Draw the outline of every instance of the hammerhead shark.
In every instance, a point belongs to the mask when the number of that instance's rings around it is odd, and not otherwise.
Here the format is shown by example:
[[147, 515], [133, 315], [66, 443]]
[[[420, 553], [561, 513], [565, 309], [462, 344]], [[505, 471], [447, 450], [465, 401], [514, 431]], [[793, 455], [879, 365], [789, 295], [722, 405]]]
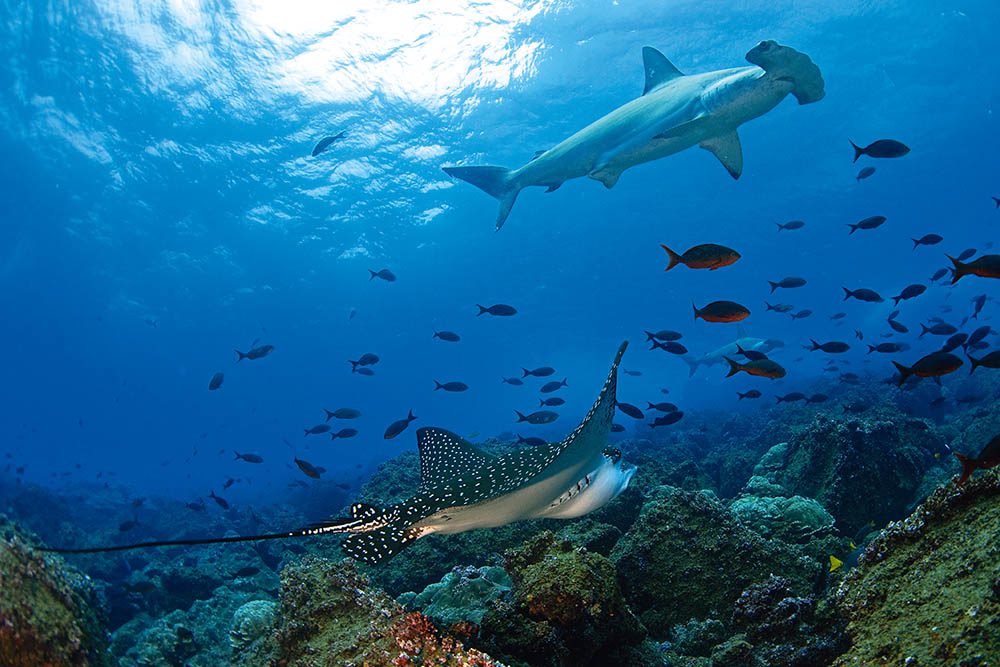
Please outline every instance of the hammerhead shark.
[[748, 52], [745, 59], [754, 66], [684, 76], [663, 54], [651, 47], [642, 48], [646, 82], [642, 95], [605, 115], [548, 150], [538, 152], [526, 165], [513, 170], [497, 166], [455, 166], [442, 168], [448, 174], [478, 187], [500, 201], [495, 228], [502, 228], [522, 188], [541, 185], [552, 193], [568, 180], [588, 175], [611, 189], [627, 168], [667, 156], [698, 145], [714, 154], [735, 180], [739, 178], [744, 163], [737, 127], [775, 108], [790, 93], [802, 104], [817, 102], [825, 96], [824, 83], [819, 68], [804, 54], [771, 40], [763, 41]]
[[628, 342], [621, 343], [608, 376], [597, 399], [580, 424], [562, 441], [494, 456], [481, 451], [452, 432], [436, 428], [422, 428], [417, 431], [421, 476], [420, 488], [411, 498], [383, 509], [359, 502], [351, 505], [348, 516], [290, 531], [246, 536], [145, 542], [118, 546], [71, 549], [46, 548], [41, 550], [62, 553], [93, 553], [176, 545], [195, 545], [304, 537], [342, 533], [349, 534], [342, 547], [349, 556], [373, 565], [389, 559], [417, 539], [433, 533], [453, 534], [479, 528], [493, 528], [517, 521], [540, 518], [576, 518], [600, 508], [626, 489], [636, 468], [623, 463], [621, 452], [606, 445], [616, 405], [617, 370]]

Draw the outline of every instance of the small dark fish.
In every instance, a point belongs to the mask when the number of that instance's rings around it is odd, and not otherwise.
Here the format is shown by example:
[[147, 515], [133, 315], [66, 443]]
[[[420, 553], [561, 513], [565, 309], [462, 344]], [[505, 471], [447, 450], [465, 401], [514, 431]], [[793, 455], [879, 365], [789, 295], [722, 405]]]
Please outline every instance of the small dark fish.
[[843, 312], [839, 312], [830, 316], [829, 319], [835, 321], [845, 318], [847, 314]]
[[793, 276], [789, 277], [786, 277], [777, 282], [773, 281], [768, 281], [771, 288], [772, 295], [778, 288], [799, 288], [804, 286], [807, 284], [806, 280], [800, 277]]
[[355, 308], [351, 308], [349, 312], [349, 320], [353, 320], [356, 316], [357, 315], [357, 311]]
[[994, 369], [1000, 369], [1000, 350], [995, 350], [979, 358], [975, 358], [970, 355], [967, 355], [971, 365], [970, 372], [970, 376], [976, 368], [981, 366], [985, 368]]
[[848, 223], [847, 225], [850, 229], [849, 236], [858, 230], [868, 230], [875, 229], [881, 226], [887, 219], [885, 216], [877, 215], [879, 216], [872, 216], [864, 219], [855, 224]]
[[624, 426], [620, 424], [616, 423], [612, 423], [611, 428], [611, 432], [616, 433], [620, 433], [626, 430]]
[[648, 424], [649, 428], [654, 428], [664, 426], [669, 426], [678, 422], [683, 418], [684, 414], [682, 411], [675, 411], [655, 418], [654, 421]]
[[909, 330], [906, 326], [894, 319], [890, 319], [888, 322], [889, 326], [895, 331], [899, 333], [908, 333]]
[[233, 478], [228, 478], [226, 482], [224, 483], [223, 488], [224, 490], [228, 489], [233, 486], [236, 482], [237, 480]]
[[742, 356], [747, 359], [752, 361], [765, 359], [769, 358], [763, 353], [758, 351], [752, 350], [744, 350], [737, 342], [737, 354]]
[[822, 403], [827, 401], [829, 397], [827, 395], [820, 393], [816, 393], [806, 398], [805, 400], [807, 404], [811, 404]]
[[537, 437], [529, 437], [525, 438], [518, 434], [517, 437], [517, 444], [523, 444], [534, 447], [539, 447], [544, 446], [548, 443], [544, 439]]
[[935, 282], [946, 275], [948, 271], [947, 267], [938, 270], [934, 273], [930, 279], [931, 282]]
[[[911, 299], [922, 294], [926, 291], [926, 286], [919, 284], [912, 284], [904, 288], [899, 295], [892, 297], [894, 301], [894, 305], [898, 305], [899, 301]], [[893, 319], [891, 316], [889, 319]]]
[[199, 500], [198, 501], [186, 503], [187, 508], [193, 511], [205, 511], [205, 505], [203, 501]]
[[793, 220], [783, 224], [781, 223], [775, 223], [778, 228], [778, 232], [785, 230], [795, 230], [803, 228], [805, 225], [804, 221], [797, 220]]
[[661, 342], [654, 339], [651, 341], [652, 345], [650, 350], [659, 349], [672, 354], [686, 354], [689, 350], [682, 344], [675, 341]]
[[954, 455], [962, 466], [962, 470], [960, 478], [957, 483], [960, 485], [965, 483], [975, 470], [980, 469], [988, 469], [1000, 465], [1000, 435], [996, 436], [983, 448], [978, 457], [973, 458], [955, 451]]
[[942, 351], [949, 352], [963, 345], [968, 340], [968, 335], [964, 333], [957, 333], [949, 337], [949, 338], [942, 347]]
[[223, 384], [224, 376], [224, 372], [216, 372], [211, 379], [207, 388], [211, 391], [217, 390]]
[[335, 142], [345, 137], [347, 132], [342, 131], [335, 135], [324, 137], [316, 144], [311, 153], [312, 157], [316, 157], [325, 151]]
[[252, 566], [246, 566], [241, 568], [234, 573], [234, 577], [238, 578], [254, 576], [260, 572], [260, 568]]
[[985, 325], [979, 327], [975, 330], [970, 335], [966, 343], [966, 347], [974, 347], [983, 340], [992, 330], [989, 325]]
[[977, 250], [974, 248], [968, 248], [958, 255], [956, 259], [960, 261], [964, 261], [969, 259], [976, 254]]
[[868, 353], [876, 352], [883, 353], [895, 353], [900, 351], [904, 348], [898, 343], [887, 342], [885, 343], [881, 343], [877, 345], [868, 345]]
[[914, 244], [913, 249], [915, 249], [921, 245], [935, 245], [943, 241], [943, 237], [939, 235], [931, 233], [932, 234], [927, 234], [918, 239], [911, 239]]
[[133, 584], [124, 584], [123, 588], [126, 592], [140, 594], [144, 595], [155, 591], [157, 587], [152, 581], [141, 581]]
[[855, 163], [863, 154], [873, 158], [896, 158], [904, 156], [910, 152], [910, 148], [898, 141], [891, 139], [881, 139], [875, 141], [867, 146], [862, 148], [853, 143], [853, 141], [850, 142], [855, 151], [854, 160]]
[[565, 400], [559, 397], [552, 397], [544, 399], [540, 399], [539, 407], [555, 407], [560, 406], [565, 404]]
[[523, 373], [522, 378], [530, 376], [537, 377], [547, 377], [552, 375], [555, 373], [555, 369], [551, 367], [538, 367], [540, 368], [532, 369], [522, 368]]
[[860, 414], [868, 410], [871, 405], [867, 403], [858, 401], [850, 403], [843, 404], [842, 409], [844, 413]]
[[773, 305], [765, 301], [766, 311], [774, 311], [780, 313], [788, 313], [795, 307], [790, 304], [779, 304]]
[[358, 430], [353, 428], [344, 428], [331, 433], [331, 440], [338, 439], [350, 438], [355, 436], [358, 434]]
[[349, 360], [353, 367], [364, 366], [369, 366], [377, 364], [380, 360], [379, 356], [373, 353], [365, 353], [360, 356], [358, 360]]
[[443, 341], [448, 342], [460, 342], [460, 336], [456, 333], [449, 331], [437, 331], [433, 334], [432, 338], [437, 338]]
[[656, 340], [667, 342], [676, 341], [682, 338], [682, 334], [678, 332], [670, 330], [659, 330], [661, 331], [654, 332], [646, 331], [644, 332], [647, 338], [647, 342], [652, 342]]
[[944, 322], [938, 322], [929, 327], [922, 324], [920, 325], [922, 330], [918, 337], [922, 338], [925, 334], [929, 333], [933, 335], [950, 335], [957, 332], [957, 328]]
[[243, 453], [243, 454], [234, 451], [235, 456], [235, 460], [241, 460], [250, 463], [254, 464], [258, 464], [263, 463], [263, 459], [261, 456], [251, 453]]
[[662, 412], [673, 412], [678, 411], [678, 407], [674, 404], [669, 402], [662, 402], [656, 403], [648, 402], [648, 410], [656, 410]]
[[828, 353], [842, 353], [847, 351], [851, 348], [847, 343], [839, 341], [832, 341], [821, 344], [812, 339], [810, 339], [812, 346], [808, 348], [811, 351], [822, 351]]
[[552, 411], [545, 410], [532, 412], [527, 415], [525, 415], [515, 410], [517, 417], [517, 423], [526, 422], [535, 425], [552, 423], [558, 418], [558, 414]]
[[383, 269], [376, 271], [369, 269], [370, 277], [370, 281], [379, 278], [388, 282], [392, 282], [396, 281], [396, 276], [391, 270], [387, 269]]
[[251, 348], [246, 354], [238, 350], [234, 350], [238, 356], [237, 362], [241, 361], [244, 359], [256, 360], [267, 356], [275, 350], [274, 346], [269, 344]]
[[876, 169], [869, 166], [861, 169], [858, 173], [856, 177], [856, 181], [867, 179], [875, 173]]
[[384, 440], [393, 439], [405, 430], [411, 422], [417, 418], [410, 409], [408, 413], [407, 417], [393, 422], [387, 427], [384, 433]]
[[809, 309], [804, 309], [795, 313], [791, 313], [790, 316], [793, 321], [799, 319], [803, 319], [809, 317], [814, 313]]
[[640, 420], [644, 418], [643, 412], [637, 407], [628, 403], [616, 402], [616, 407], [626, 415], [635, 419]]
[[132, 530], [137, 527], [139, 523], [138, 519], [132, 519], [120, 523], [119, 528], [119, 532], [128, 532]]
[[697, 245], [687, 250], [683, 255], [679, 255], [662, 243], [661, 248], [666, 252], [670, 260], [664, 271], [668, 271], [679, 264], [683, 264], [692, 269], [704, 269], [715, 270], [733, 264], [742, 257], [737, 251], [724, 246], [713, 244], [705, 244]]
[[626, 369], [622, 371], [627, 375], [633, 377], [639, 377], [643, 375], [641, 371]]
[[502, 378], [502, 384], [507, 384], [515, 386], [522, 386], [524, 383], [520, 378], [513, 377], [509, 378]]
[[752, 389], [744, 393], [737, 392], [739, 399], [737, 400], [750, 399], [755, 399], [760, 398], [763, 394], [758, 390]]
[[771, 379], [777, 379], [785, 376], [786, 372], [782, 366], [773, 360], [768, 359], [753, 361], [749, 361], [745, 364], [741, 364], [727, 357], [723, 358], [729, 363], [730, 369], [726, 377], [730, 377], [740, 372], [745, 372], [752, 376], [765, 377]]
[[310, 463], [296, 457], [294, 461], [300, 470], [302, 472], [307, 476], [314, 479], [319, 479], [321, 476], [321, 472], [314, 466]]
[[1000, 255], [993, 254], [991, 255], [984, 255], [971, 262], [967, 263], [962, 262], [955, 258], [949, 257], [954, 266], [951, 284], [955, 284], [958, 280], [967, 275], [973, 275], [986, 278], [1000, 278]]
[[485, 313], [494, 316], [513, 316], [518, 312], [514, 307], [504, 304], [496, 304], [489, 307], [484, 307], [478, 304], [479, 312], [476, 316], [480, 316]]
[[352, 369], [352, 373], [355, 373], [359, 375], [366, 376], [374, 376], [375, 372], [372, 368], [366, 367], [356, 367]]
[[229, 503], [225, 499], [215, 495], [213, 490], [208, 497], [215, 501], [218, 506], [227, 511], [230, 507]]
[[331, 428], [329, 424], [324, 423], [322, 424], [318, 424], [312, 427], [304, 429], [304, 437], [312, 434], [316, 435], [324, 433], [329, 432]]
[[326, 416], [326, 421], [329, 421], [334, 418], [339, 419], [355, 419], [361, 416], [361, 412], [359, 410], [351, 408], [338, 408], [337, 410], [331, 411], [324, 409]]
[[897, 386], [902, 386], [910, 376], [915, 376], [922, 378], [932, 377], [936, 378], [956, 371], [963, 363], [961, 359], [951, 353], [938, 351], [925, 356], [909, 367], [893, 361], [900, 375]]
[[746, 307], [731, 301], [716, 301], [708, 304], [700, 309], [692, 303], [692, 306], [695, 320], [700, 318], [707, 322], [726, 323], [737, 322], [745, 319], [750, 315], [750, 311]]
[[548, 382], [541, 387], [540, 392], [543, 393], [551, 393], [559, 390], [560, 388], [568, 386], [566, 377], [561, 381], [552, 381]]
[[808, 399], [805, 394], [800, 392], [792, 392], [783, 396], [776, 396], [776, 403], [804, 401]]
[[845, 301], [851, 298], [866, 302], [876, 303], [884, 301], [884, 300], [878, 293], [873, 290], [865, 288], [861, 288], [853, 291], [845, 287], [843, 287], [845, 294], [844, 299]]
[[978, 315], [982, 310], [988, 297], [984, 294], [974, 297], [971, 301], [974, 306], [974, 311], [970, 318], [974, 319], [978, 319]]
[[459, 381], [452, 381], [444, 383], [441, 383], [435, 380], [435, 391], [439, 390], [443, 390], [447, 392], [463, 392], [469, 389], [468, 385]]

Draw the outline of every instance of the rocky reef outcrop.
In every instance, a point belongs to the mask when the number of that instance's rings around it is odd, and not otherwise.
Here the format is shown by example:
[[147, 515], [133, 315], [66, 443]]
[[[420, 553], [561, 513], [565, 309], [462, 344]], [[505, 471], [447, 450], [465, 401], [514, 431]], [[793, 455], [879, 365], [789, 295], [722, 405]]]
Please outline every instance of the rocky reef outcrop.
[[0, 544], [0, 665], [7, 667], [74, 666], [111, 664], [105, 650], [107, 645], [101, 613], [101, 602], [90, 579], [65, 565], [60, 558], [42, 555], [31, 547], [25, 535], [21, 534], [0, 515], [0, 530], [4, 534]]

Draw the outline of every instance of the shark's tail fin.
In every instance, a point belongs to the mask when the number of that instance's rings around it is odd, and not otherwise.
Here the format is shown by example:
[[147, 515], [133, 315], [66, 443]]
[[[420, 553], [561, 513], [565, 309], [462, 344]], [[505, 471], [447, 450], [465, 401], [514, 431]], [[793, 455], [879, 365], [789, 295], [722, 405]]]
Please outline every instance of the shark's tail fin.
[[471, 184], [497, 199], [500, 203], [496, 223], [497, 231], [501, 228], [506, 220], [516, 200], [521, 188], [513, 185], [510, 178], [511, 170], [503, 167], [491, 166], [470, 166], [466, 167], [444, 167], [443, 171], [449, 175]]
[[688, 365], [689, 371], [689, 377], [693, 377], [697, 370], [701, 362], [696, 358], [690, 355], [684, 355], [680, 358]]
[[762, 68], [768, 74], [780, 79], [789, 81], [793, 87], [791, 91], [801, 105], [820, 101], [825, 95], [825, 85], [820, 70], [807, 55], [771, 40], [761, 42], [746, 54], [747, 61]]

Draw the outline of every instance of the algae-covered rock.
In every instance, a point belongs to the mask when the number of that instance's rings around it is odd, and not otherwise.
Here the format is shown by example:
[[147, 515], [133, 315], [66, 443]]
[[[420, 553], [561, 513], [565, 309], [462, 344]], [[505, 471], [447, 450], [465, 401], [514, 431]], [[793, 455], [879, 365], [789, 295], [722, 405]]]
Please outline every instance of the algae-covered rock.
[[99, 611], [99, 603], [89, 579], [64, 565], [61, 559], [52, 556], [44, 557], [28, 545], [3, 516], [0, 521], [6, 534], [0, 542], [0, 665], [7, 667], [22, 667], [86, 665], [102, 665], [107, 663], [105, 633]]
[[627, 608], [616, 580], [614, 566], [606, 557], [581, 549], [570, 542], [556, 539], [552, 533], [543, 533], [505, 555], [505, 565], [514, 583], [512, 600], [502, 600], [483, 616], [482, 641], [491, 654], [534, 665], [583, 665], [628, 664], [630, 654], [639, 646], [646, 632]]
[[612, 554], [623, 590], [633, 610], [654, 637], [664, 640], [673, 627], [694, 618], [728, 620], [732, 605], [746, 587], [779, 572], [791, 579], [797, 590], [810, 590], [823, 568], [818, 559], [802, 556], [796, 547], [774, 540], [766, 540], [739, 522], [717, 498], [704, 492], [690, 492], [662, 486], [651, 498], [634, 526], [619, 542]]
[[938, 489], [905, 520], [891, 525], [867, 546], [857, 566], [843, 579], [834, 596], [838, 607], [847, 618], [851, 648], [833, 664], [840, 666], [876, 664], [943, 665], [995, 665], [1000, 654], [1000, 474], [993, 470], [959, 487], [952, 484]]
[[401, 596], [397, 600], [409, 609], [420, 610], [440, 627], [448, 628], [459, 622], [466, 621], [479, 624], [489, 604], [502, 596], [512, 588], [512, 580], [501, 567], [489, 566], [477, 567], [454, 568], [438, 583], [427, 586], [421, 593]]
[[765, 537], [773, 537], [789, 542], [802, 542], [821, 529], [833, 527], [834, 519], [816, 500], [800, 496], [787, 497], [764, 497], [749, 495], [739, 497], [731, 503], [729, 509], [743, 524]]
[[589, 518], [584, 518], [578, 521], [574, 521], [558, 532], [557, 536], [561, 539], [567, 540], [585, 548], [589, 551], [599, 553], [605, 556], [609, 555], [617, 541], [622, 536], [622, 531], [616, 526], [606, 523], [599, 522]]
[[278, 664], [290, 667], [361, 665], [377, 666], [438, 665], [445, 667], [492, 667], [496, 664], [483, 652], [465, 648], [460, 640], [438, 630], [428, 618], [419, 612], [408, 613], [385, 593], [373, 587], [369, 578], [358, 571], [350, 559], [337, 562], [309, 556], [282, 571], [281, 599], [274, 631], [269, 639], [243, 661], [244, 665], [263, 665]]
[[933, 436], [887, 419], [849, 419], [833, 418], [820, 414], [805, 428], [801, 429], [784, 445], [775, 446], [761, 458], [753, 472], [788, 490], [788, 495], [799, 495], [815, 499], [835, 517], [838, 528], [850, 535], [872, 520], [879, 526], [904, 516], [912, 505], [925, 471], [934, 460], [928, 449], [913, 443], [925, 441], [929, 447]]
[[272, 629], [275, 621], [277, 604], [271, 600], [254, 600], [243, 605], [237, 609], [233, 616], [230, 631], [230, 643], [234, 657], [246, 652], [252, 652], [257, 644], [264, 641]]

